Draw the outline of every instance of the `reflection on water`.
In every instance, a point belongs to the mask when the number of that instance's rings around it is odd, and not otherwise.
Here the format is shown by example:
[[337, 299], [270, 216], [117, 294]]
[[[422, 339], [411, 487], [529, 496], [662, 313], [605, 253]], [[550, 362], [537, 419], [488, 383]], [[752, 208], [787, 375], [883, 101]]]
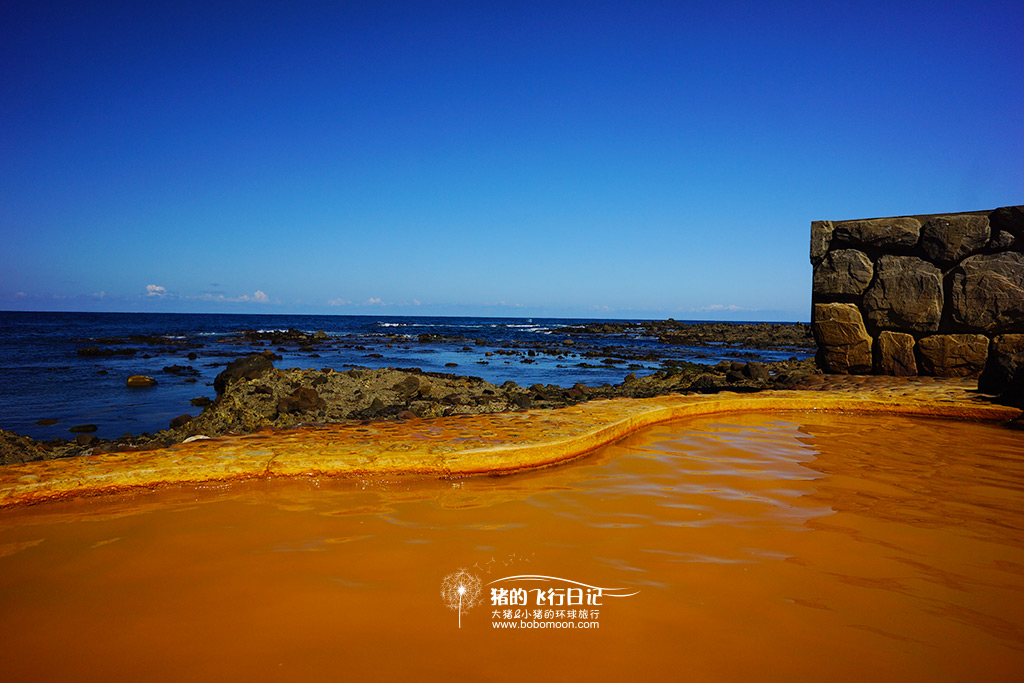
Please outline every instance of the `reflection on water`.
[[[511, 680], [526, 678], [752, 680], [1008, 680], [1024, 666], [1024, 438], [1000, 427], [894, 417], [792, 414], [708, 417], [649, 428], [569, 465], [515, 476], [444, 481], [401, 480], [261, 482], [203, 489], [173, 489], [126, 498], [76, 501], [0, 513], [0, 656], [9, 680], [316, 680], [355, 676]], [[461, 630], [438, 596], [441, 579], [459, 567], [488, 581], [517, 574], [540, 574], [641, 591], [601, 609], [598, 630], [497, 630], [488, 601], [462, 617]]]

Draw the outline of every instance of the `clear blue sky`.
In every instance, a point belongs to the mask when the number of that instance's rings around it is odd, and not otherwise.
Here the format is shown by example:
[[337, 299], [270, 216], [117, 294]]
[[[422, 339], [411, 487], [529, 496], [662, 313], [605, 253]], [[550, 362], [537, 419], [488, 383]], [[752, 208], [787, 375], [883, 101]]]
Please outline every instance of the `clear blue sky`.
[[8, 2], [0, 10], [0, 309], [548, 316], [808, 320], [810, 304], [809, 221], [981, 209], [1024, 202], [1024, 2], [802, 2], [780, 3], [507, 2]]

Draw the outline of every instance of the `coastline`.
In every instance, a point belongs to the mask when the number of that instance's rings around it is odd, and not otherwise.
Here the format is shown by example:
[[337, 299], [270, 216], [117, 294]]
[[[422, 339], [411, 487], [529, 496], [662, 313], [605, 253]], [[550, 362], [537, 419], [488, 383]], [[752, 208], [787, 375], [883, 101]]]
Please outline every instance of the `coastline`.
[[827, 376], [819, 390], [768, 391], [746, 394], [723, 392], [712, 395], [685, 395], [597, 400], [557, 409], [367, 423], [331, 424], [198, 440], [153, 450], [99, 454], [0, 467], [0, 507], [5, 508], [81, 496], [101, 495], [180, 484], [189, 485], [280, 477], [415, 475], [445, 478], [506, 474], [564, 463], [643, 427], [685, 417], [755, 411], [823, 411], [870, 412], [974, 420], [1009, 421], [1021, 418], [1022, 410], [995, 404], [974, 392], [975, 380], [962, 378], [934, 379], [875, 377], [854, 381], [839, 377], [830, 383]]
[[[513, 319], [368, 318], [296, 316], [148, 316], [140, 320], [119, 316], [72, 314], [61, 319], [70, 331], [57, 334], [16, 323], [8, 333], [5, 418], [0, 427], [0, 464], [170, 446], [188, 438], [347, 420], [386, 420], [560, 407], [596, 399], [651, 396], [688, 391], [703, 393], [789, 388], [816, 369], [809, 358], [814, 348], [809, 326], [802, 323], [720, 323], [660, 321], [584, 321]], [[265, 357], [258, 382], [236, 387], [217, 382], [225, 366], [255, 353]], [[259, 329], [237, 329], [240, 322], [261, 325]], [[329, 331], [307, 328], [322, 323]], [[295, 323], [305, 327], [277, 329]]]

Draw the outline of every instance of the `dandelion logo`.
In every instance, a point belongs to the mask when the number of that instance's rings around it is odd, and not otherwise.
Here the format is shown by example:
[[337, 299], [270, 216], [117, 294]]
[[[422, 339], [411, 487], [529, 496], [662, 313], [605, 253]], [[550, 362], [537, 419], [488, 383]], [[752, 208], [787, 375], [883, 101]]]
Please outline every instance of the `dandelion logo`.
[[465, 613], [479, 602], [482, 588], [481, 580], [460, 567], [459, 571], [445, 576], [441, 588], [441, 596], [448, 608], [458, 612], [459, 616], [459, 628], [461, 628], [461, 615]]

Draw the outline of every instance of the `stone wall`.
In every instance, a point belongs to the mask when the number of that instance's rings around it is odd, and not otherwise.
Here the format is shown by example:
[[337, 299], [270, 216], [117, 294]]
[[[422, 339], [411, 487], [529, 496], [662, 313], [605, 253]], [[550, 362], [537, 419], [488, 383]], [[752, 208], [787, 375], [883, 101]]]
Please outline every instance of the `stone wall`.
[[841, 221], [816, 221], [811, 224], [811, 261], [813, 265], [812, 321], [819, 348], [818, 361], [825, 372], [866, 374], [964, 376], [977, 374], [1000, 357], [1024, 352], [1024, 205], [986, 211]]

